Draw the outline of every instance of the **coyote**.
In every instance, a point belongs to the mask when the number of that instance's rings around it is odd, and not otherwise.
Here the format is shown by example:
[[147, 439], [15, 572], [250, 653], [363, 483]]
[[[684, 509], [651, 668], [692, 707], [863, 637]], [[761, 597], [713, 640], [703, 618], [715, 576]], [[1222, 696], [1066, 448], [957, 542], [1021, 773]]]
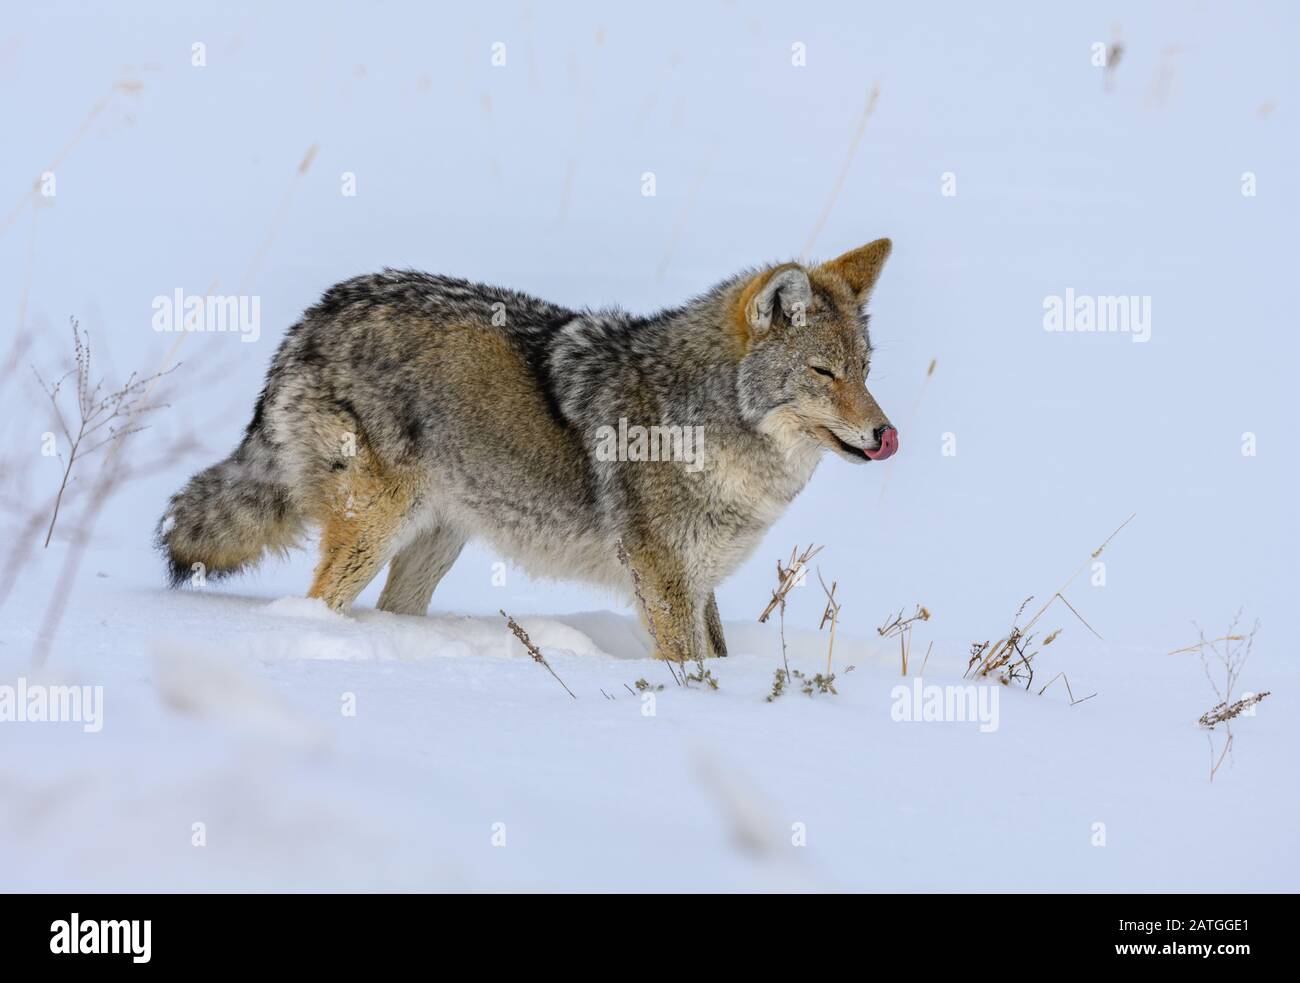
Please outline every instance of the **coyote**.
[[[388, 613], [423, 615], [436, 586], [471, 537], [483, 541], [533, 575], [581, 580], [640, 597], [642, 620], [657, 644], [657, 655], [681, 661], [727, 654], [714, 589], [755, 549], [765, 531], [809, 481], [824, 448], [856, 463], [889, 458], [898, 448], [897, 432], [865, 386], [871, 352], [864, 309], [892, 245], [881, 238], [821, 265], [783, 264], [735, 275], [686, 305], [641, 318], [618, 310], [577, 312], [513, 291], [442, 276], [394, 269], [337, 284], [291, 328], [275, 355], [243, 440], [228, 458], [196, 474], [170, 501], [156, 532], [176, 587], [201, 570], [205, 576], [230, 575], [294, 545], [309, 524], [320, 528], [320, 558], [308, 595], [344, 612], [384, 565], [390, 569], [377, 606]], [[691, 461], [610, 452], [609, 435], [647, 429], [693, 435]]]

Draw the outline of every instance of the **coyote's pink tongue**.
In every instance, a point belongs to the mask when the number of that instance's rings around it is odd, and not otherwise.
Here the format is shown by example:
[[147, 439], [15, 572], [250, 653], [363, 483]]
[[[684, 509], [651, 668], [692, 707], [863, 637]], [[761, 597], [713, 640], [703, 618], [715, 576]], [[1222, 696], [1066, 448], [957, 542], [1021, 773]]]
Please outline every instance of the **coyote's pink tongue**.
[[896, 429], [891, 426], [883, 429], [879, 437], [879, 447], [873, 450], [864, 448], [863, 453], [872, 460], [883, 460], [892, 456], [898, 450], [898, 437]]

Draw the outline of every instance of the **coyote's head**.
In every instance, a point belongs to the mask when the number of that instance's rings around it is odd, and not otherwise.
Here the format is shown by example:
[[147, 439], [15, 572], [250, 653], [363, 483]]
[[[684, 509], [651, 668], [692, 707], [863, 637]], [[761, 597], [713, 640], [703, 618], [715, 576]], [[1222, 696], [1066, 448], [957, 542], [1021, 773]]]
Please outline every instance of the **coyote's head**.
[[791, 263], [768, 269], [749, 280], [742, 288], [734, 320], [743, 351], [739, 368], [739, 396], [746, 418], [789, 447], [814, 441], [857, 463], [888, 458], [898, 449], [898, 433], [866, 387], [871, 351], [864, 309], [891, 248], [890, 239], [879, 239], [828, 262], [811, 268]]

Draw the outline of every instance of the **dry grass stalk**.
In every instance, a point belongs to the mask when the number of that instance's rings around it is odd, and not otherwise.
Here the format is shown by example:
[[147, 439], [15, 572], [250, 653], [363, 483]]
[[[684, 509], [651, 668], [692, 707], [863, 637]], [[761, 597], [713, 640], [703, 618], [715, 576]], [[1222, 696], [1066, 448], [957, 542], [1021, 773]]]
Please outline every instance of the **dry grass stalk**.
[[239, 284], [238, 293], [246, 293], [248, 287], [255, 278], [265, 258], [280, 232], [288, 216], [295, 193], [311, 166], [319, 150], [319, 144], [313, 143], [306, 151], [283, 195], [262, 240], [249, 263]]
[[1081, 703], [1098, 695], [1094, 693], [1082, 698], [1074, 698], [1068, 678], [1064, 672], [1060, 672], [1047, 683], [1040, 690], [1038, 695], [1042, 695], [1057, 679], [1062, 679], [1065, 685], [1071, 706]]
[[[1242, 612], [1238, 610], [1226, 634], [1214, 639], [1207, 639], [1203, 630], [1196, 626], [1201, 639], [1194, 645], [1174, 650], [1171, 654], [1194, 652], [1198, 655], [1203, 671], [1219, 702], [1197, 720], [1206, 729], [1210, 752], [1210, 781], [1212, 782], [1224, 760], [1228, 757], [1234, 742], [1231, 721], [1248, 711], [1270, 694], [1268, 691], [1246, 695], [1241, 698], [1234, 698], [1234, 692], [1251, 653], [1260, 622], [1256, 621], [1247, 632], [1239, 629]], [[1218, 724], [1224, 724], [1225, 735], [1222, 750], [1216, 757], [1214, 732]], [[1216, 669], [1221, 671], [1221, 683], [1216, 677]]]
[[1026, 634], [1019, 627], [1013, 627], [1009, 634], [995, 643], [985, 642], [971, 645], [971, 659], [968, 663], [967, 677], [974, 675], [985, 677], [993, 676], [1004, 685], [1023, 681], [1025, 689], [1029, 689], [1034, 679], [1033, 661], [1039, 652], [1031, 649], [1034, 637], [1032, 633]]
[[826, 676], [833, 679], [832, 664], [833, 648], [838, 618], [841, 606], [835, 599], [835, 591], [838, 583], [833, 581], [831, 587], [827, 588], [818, 568], [817, 573], [820, 584], [827, 597], [827, 603], [819, 625], [819, 630], [823, 629], [829, 619], [831, 625], [828, 649]]
[[[71, 480], [73, 468], [78, 459], [88, 457], [105, 446], [146, 428], [136, 421], [143, 415], [164, 405], [147, 403], [146, 399], [156, 381], [174, 370], [176, 366], [140, 379], [133, 371], [121, 387], [107, 392], [103, 378], [92, 384], [91, 350], [88, 336], [81, 331], [76, 318], [71, 318], [74, 349], [74, 366], [52, 383], [47, 383], [33, 366], [33, 372], [49, 400], [55, 421], [69, 442], [69, 449], [60, 485], [56, 495], [43, 545], [49, 547], [65, 493]], [[75, 432], [70, 428], [60, 405], [60, 398], [69, 379], [73, 380], [78, 422]]]
[[19, 199], [0, 224], [0, 235], [7, 231], [27, 204], [38, 200], [42, 181], [41, 174], [58, 172], [63, 162], [93, 129], [93, 125], [98, 117], [112, 104], [119, 92], [134, 96], [144, 87], [138, 80], [123, 77], [113, 81], [106, 93], [93, 104], [73, 135], [63, 145], [32, 182], [28, 189]]
[[[973, 675], [988, 677], [992, 675], [1004, 685], [1023, 681], [1027, 690], [1032, 684], [1034, 675], [1033, 662], [1039, 651], [1032, 649], [1034, 634], [1016, 623], [1032, 599], [1032, 595], [1022, 602], [1013, 619], [1013, 625], [1008, 635], [994, 642], [973, 643], [965, 677], [969, 678]], [[1042, 644], [1048, 645], [1060, 635], [1060, 628], [1048, 635]]]
[[1210, 741], [1210, 761], [1211, 763], [1209, 776], [1210, 782], [1213, 782], [1219, 768], [1231, 750], [1234, 738], [1229, 730], [1222, 751], [1216, 760], [1214, 754], [1214, 748], [1212, 738]]
[[1060, 599], [1093, 634], [1101, 638], [1064, 597], [1064, 592], [1088, 567], [1090, 562], [1096, 560], [1110, 543], [1132, 520], [1137, 514], [1133, 513], [1095, 550], [1089, 556], [1071, 576], [1034, 615], [1024, 627], [1023, 631], [1028, 631], [1032, 627], [1055, 600]]
[[[785, 677], [788, 682], [790, 677], [786, 639], [784, 633], [784, 615], [789, 591], [804, 579], [808, 562], [820, 552], [823, 547], [811, 544], [803, 553], [799, 554], [797, 544], [792, 550], [788, 568], [778, 560], [776, 565], [777, 575], [777, 588], [773, 591], [772, 598], [757, 620], [764, 624], [774, 609], [779, 612], [779, 629]], [[774, 688], [774, 695], [780, 696], [779, 688]]]
[[499, 613], [505, 618], [509, 629], [519, 640], [524, 646], [534, 661], [546, 668], [572, 698], [576, 699], [576, 697], [550, 665], [537, 647], [530, 639], [526, 631], [511, 617], [503, 609], [499, 609]]
[[1269, 690], [1259, 693], [1251, 694], [1230, 704], [1220, 704], [1208, 711], [1199, 718], [1198, 722], [1201, 726], [1213, 729], [1218, 723], [1226, 723], [1257, 704], [1271, 694]]
[[824, 547], [811, 544], [801, 553], [797, 546], [792, 550], [788, 564], [777, 561], [777, 588], [773, 591], [771, 599], [759, 618], [760, 623], [765, 622], [774, 610], [779, 612], [779, 619], [783, 667], [775, 670], [772, 689], [766, 700], [772, 702], [784, 694], [788, 686], [798, 681], [802, 692], [811, 697], [815, 692], [836, 694], [832, 669], [834, 642], [841, 606], [835, 595], [838, 585], [835, 581], [828, 588], [818, 568], [817, 577], [827, 600], [819, 625], [820, 631], [830, 622], [830, 631], [826, 674], [818, 673], [811, 677], [790, 668], [784, 629], [784, 615], [789, 592], [804, 580], [809, 563]]
[[[1051, 597], [1034, 614], [1023, 626], [1018, 624], [1020, 617], [1032, 599], [1032, 595], [1021, 604], [1008, 634], [995, 642], [972, 643], [966, 678], [976, 675], [984, 677], [994, 674], [1004, 685], [1023, 681], [1026, 689], [1031, 686], [1034, 674], [1033, 661], [1039, 651], [1031, 651], [1034, 638], [1033, 627], [1054, 602], [1060, 600], [1095, 637], [1102, 638], [1066, 598], [1064, 593], [1137, 514], [1133, 513], [1095, 550]], [[1049, 645], [1060, 635], [1059, 627], [1047, 635], [1040, 643], [1044, 646]]]
[[[103, 383], [90, 384], [90, 353], [73, 319], [75, 367], [50, 386], [42, 384], [51, 400], [57, 424], [73, 442], [71, 431], [61, 413], [58, 399], [63, 383], [75, 376], [77, 406], [83, 422], [78, 439], [91, 442], [69, 457], [62, 482], [54, 502], [46, 534], [47, 546], [61, 508], [81, 485], [71, 473], [71, 462], [108, 445], [76, 525], [68, 532], [69, 548], [65, 553], [36, 636], [33, 664], [39, 667], [47, 661], [55, 635], [73, 593], [76, 577], [102, 512], [110, 499], [126, 484], [174, 466], [177, 460], [200, 446], [192, 427], [182, 431], [151, 461], [127, 464], [122, 452], [128, 436], [144, 428], [135, 424], [140, 415], [166, 403], [149, 401], [154, 388], [172, 369], [167, 369], [138, 380], [133, 373], [120, 389], [105, 396]], [[42, 512], [31, 515], [12, 544], [0, 582], [0, 603], [6, 600], [45, 520]]]
[[679, 240], [695, 207], [697, 196], [709, 172], [709, 164], [706, 160], [698, 169], [688, 189], [683, 207], [670, 231], [668, 242], [656, 270], [656, 279], [662, 280], [666, 274]]
[[[928, 621], [931, 615], [927, 608], [918, 604], [913, 615], [904, 618], [902, 609], [898, 614], [886, 620], [885, 624], [877, 628], [878, 634], [883, 638], [898, 637], [900, 641], [901, 675], [907, 676], [910, 656], [910, 640], [912, 628], [915, 623]], [[929, 649], [927, 649], [926, 661], [928, 661]]]
[[873, 114], [880, 94], [880, 85], [877, 81], [871, 88], [841, 169], [832, 188], [831, 192], [816, 222], [802, 253], [802, 261], [808, 262], [812, 249], [826, 222], [832, 213], [840, 193], [850, 174], [853, 160], [869, 120]]
[[923, 661], [920, 671], [917, 675], [923, 676], [929, 658], [933, 647], [933, 640], [928, 644], [925, 658]]
[[782, 606], [790, 590], [804, 578], [809, 563], [824, 547], [811, 544], [802, 554], [798, 554], [797, 545], [792, 551], [788, 567], [783, 567], [779, 559], [777, 564], [778, 587], [773, 593], [772, 597], [758, 619], [759, 623], [765, 623], [773, 611]]
[[[1219, 706], [1233, 703], [1233, 693], [1253, 649], [1254, 639], [1259, 627], [1259, 621], [1255, 622], [1248, 632], [1239, 632], [1238, 627], [1242, 613], [1238, 610], [1227, 633], [1216, 640], [1207, 640], [1202, 630], [1197, 626], [1201, 639], [1192, 649], [1198, 654], [1206, 677], [1219, 700]], [[1222, 685], [1214, 678], [1212, 661], [1222, 670]]]
[[1247, 636], [1239, 635], [1225, 635], [1213, 640], [1207, 641], [1203, 640], [1195, 644], [1171, 651], [1170, 655], [1176, 654], [1195, 653], [1201, 652], [1206, 645], [1214, 645], [1225, 642], [1235, 642], [1244, 640]]

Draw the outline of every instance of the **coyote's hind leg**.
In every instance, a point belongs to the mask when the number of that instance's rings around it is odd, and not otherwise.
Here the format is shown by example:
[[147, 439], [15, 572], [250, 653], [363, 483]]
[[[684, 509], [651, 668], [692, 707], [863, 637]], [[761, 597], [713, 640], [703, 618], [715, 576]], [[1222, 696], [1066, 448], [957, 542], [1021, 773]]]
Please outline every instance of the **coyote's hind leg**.
[[322, 519], [321, 555], [308, 596], [322, 599], [335, 611], [346, 611], [390, 557], [392, 546], [407, 521], [414, 498], [414, 483], [404, 476], [385, 468], [368, 452], [362, 452], [338, 480], [333, 497]]
[[705, 605], [704, 612], [705, 626], [712, 655], [716, 657], [726, 657], [728, 653], [715, 594], [710, 593]]
[[464, 546], [464, 539], [440, 527], [423, 531], [397, 553], [392, 560], [386, 582], [378, 603], [379, 610], [398, 614], [421, 615], [426, 613], [436, 586], [453, 564]]

